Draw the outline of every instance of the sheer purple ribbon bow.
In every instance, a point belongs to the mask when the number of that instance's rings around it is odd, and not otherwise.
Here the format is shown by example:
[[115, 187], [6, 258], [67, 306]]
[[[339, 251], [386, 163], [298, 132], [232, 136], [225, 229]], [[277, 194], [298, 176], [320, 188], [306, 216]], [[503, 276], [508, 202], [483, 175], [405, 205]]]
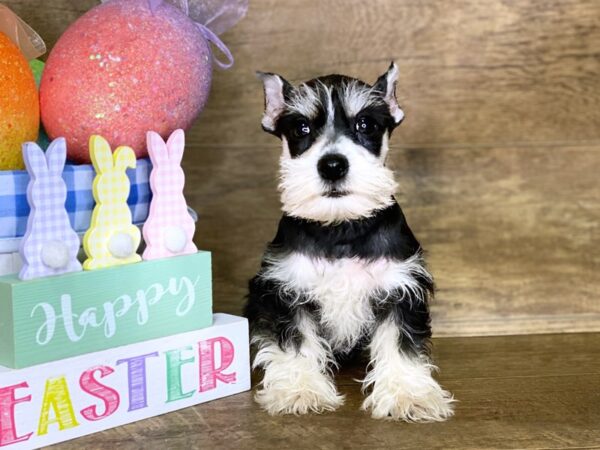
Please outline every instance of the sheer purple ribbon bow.
[[232, 54], [228, 48], [219, 37], [203, 24], [196, 22], [196, 25], [199, 29], [201, 33], [207, 41], [211, 42], [227, 59], [227, 61], [223, 62], [217, 58], [214, 54], [212, 54], [213, 60], [221, 69], [226, 69], [231, 68], [234, 62], [234, 59]]
[[225, 57], [227, 61], [222, 61], [213, 54], [213, 60], [217, 66], [223, 69], [228, 69], [233, 65], [234, 59], [229, 49], [217, 35], [220, 34], [232, 27], [244, 17], [248, 8], [248, 0], [148, 0], [149, 7], [154, 13], [159, 6], [164, 3], [169, 3], [176, 7], [193, 20], [203, 36], [206, 40], [214, 45]]

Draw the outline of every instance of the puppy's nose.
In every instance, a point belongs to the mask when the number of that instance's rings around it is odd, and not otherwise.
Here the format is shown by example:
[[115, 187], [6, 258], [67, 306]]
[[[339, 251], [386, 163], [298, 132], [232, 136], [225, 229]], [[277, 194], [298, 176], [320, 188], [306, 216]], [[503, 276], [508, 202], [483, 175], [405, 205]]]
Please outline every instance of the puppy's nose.
[[343, 155], [333, 153], [335, 154], [327, 154], [320, 159], [318, 163], [318, 172], [323, 179], [333, 182], [338, 181], [344, 177], [348, 173], [349, 164], [347, 158]]

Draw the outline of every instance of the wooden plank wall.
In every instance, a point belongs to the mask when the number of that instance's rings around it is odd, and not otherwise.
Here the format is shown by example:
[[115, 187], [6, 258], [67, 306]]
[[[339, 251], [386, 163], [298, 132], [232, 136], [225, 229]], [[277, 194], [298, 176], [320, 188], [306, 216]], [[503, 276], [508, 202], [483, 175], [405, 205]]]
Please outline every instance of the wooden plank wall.
[[[252, 72], [258, 69], [279, 72], [292, 81], [300, 81], [322, 74], [338, 72], [374, 81], [393, 58], [401, 68], [398, 96], [408, 117], [393, 138], [390, 162], [402, 184], [399, 198], [416, 233], [426, 247], [439, 290], [433, 309], [437, 336], [452, 335], [529, 333], [600, 330], [600, 52], [600, 3], [596, 0], [252, 0], [248, 18], [223, 36], [236, 58], [234, 69], [216, 73], [209, 105], [191, 132], [185, 162], [189, 203], [202, 214], [196, 242], [214, 253], [215, 308], [220, 311], [240, 313], [247, 280], [257, 268], [264, 243], [272, 237], [279, 214], [276, 181], [278, 142], [259, 129], [263, 90]], [[90, 0], [10, 0], [5, 2], [24, 18], [52, 45], [68, 24], [97, 2]]]

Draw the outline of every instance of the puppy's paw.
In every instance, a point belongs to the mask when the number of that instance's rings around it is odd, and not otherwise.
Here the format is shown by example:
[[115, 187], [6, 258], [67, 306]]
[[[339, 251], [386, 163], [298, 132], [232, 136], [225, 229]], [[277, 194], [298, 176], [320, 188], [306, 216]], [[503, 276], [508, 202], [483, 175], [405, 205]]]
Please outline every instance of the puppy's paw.
[[263, 380], [263, 386], [255, 393], [255, 399], [270, 415], [285, 414], [292, 414], [299, 415], [311, 412], [320, 413], [327, 411], [333, 411], [343, 404], [344, 397], [338, 393], [332, 379], [326, 375], [314, 372], [305, 374], [290, 374], [286, 377], [266, 383]]
[[409, 422], [429, 422], [444, 421], [454, 414], [454, 399], [450, 392], [443, 390], [432, 377], [426, 385], [411, 385], [410, 381], [402, 380], [397, 383], [391, 382], [374, 384], [373, 389], [362, 405], [362, 410], [371, 410], [372, 417], [378, 419], [387, 418], [395, 420], [403, 420]]

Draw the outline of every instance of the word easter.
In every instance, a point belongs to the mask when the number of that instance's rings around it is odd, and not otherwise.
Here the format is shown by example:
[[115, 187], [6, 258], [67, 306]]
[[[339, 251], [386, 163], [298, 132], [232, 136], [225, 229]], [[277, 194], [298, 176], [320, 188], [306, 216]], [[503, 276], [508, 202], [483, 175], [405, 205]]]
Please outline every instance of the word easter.
[[0, 370], [0, 447], [25, 445], [30, 448], [57, 442], [177, 409], [249, 389], [249, 366], [247, 324], [245, 319], [218, 314], [212, 327], [201, 330], [81, 356], [22, 370]]

